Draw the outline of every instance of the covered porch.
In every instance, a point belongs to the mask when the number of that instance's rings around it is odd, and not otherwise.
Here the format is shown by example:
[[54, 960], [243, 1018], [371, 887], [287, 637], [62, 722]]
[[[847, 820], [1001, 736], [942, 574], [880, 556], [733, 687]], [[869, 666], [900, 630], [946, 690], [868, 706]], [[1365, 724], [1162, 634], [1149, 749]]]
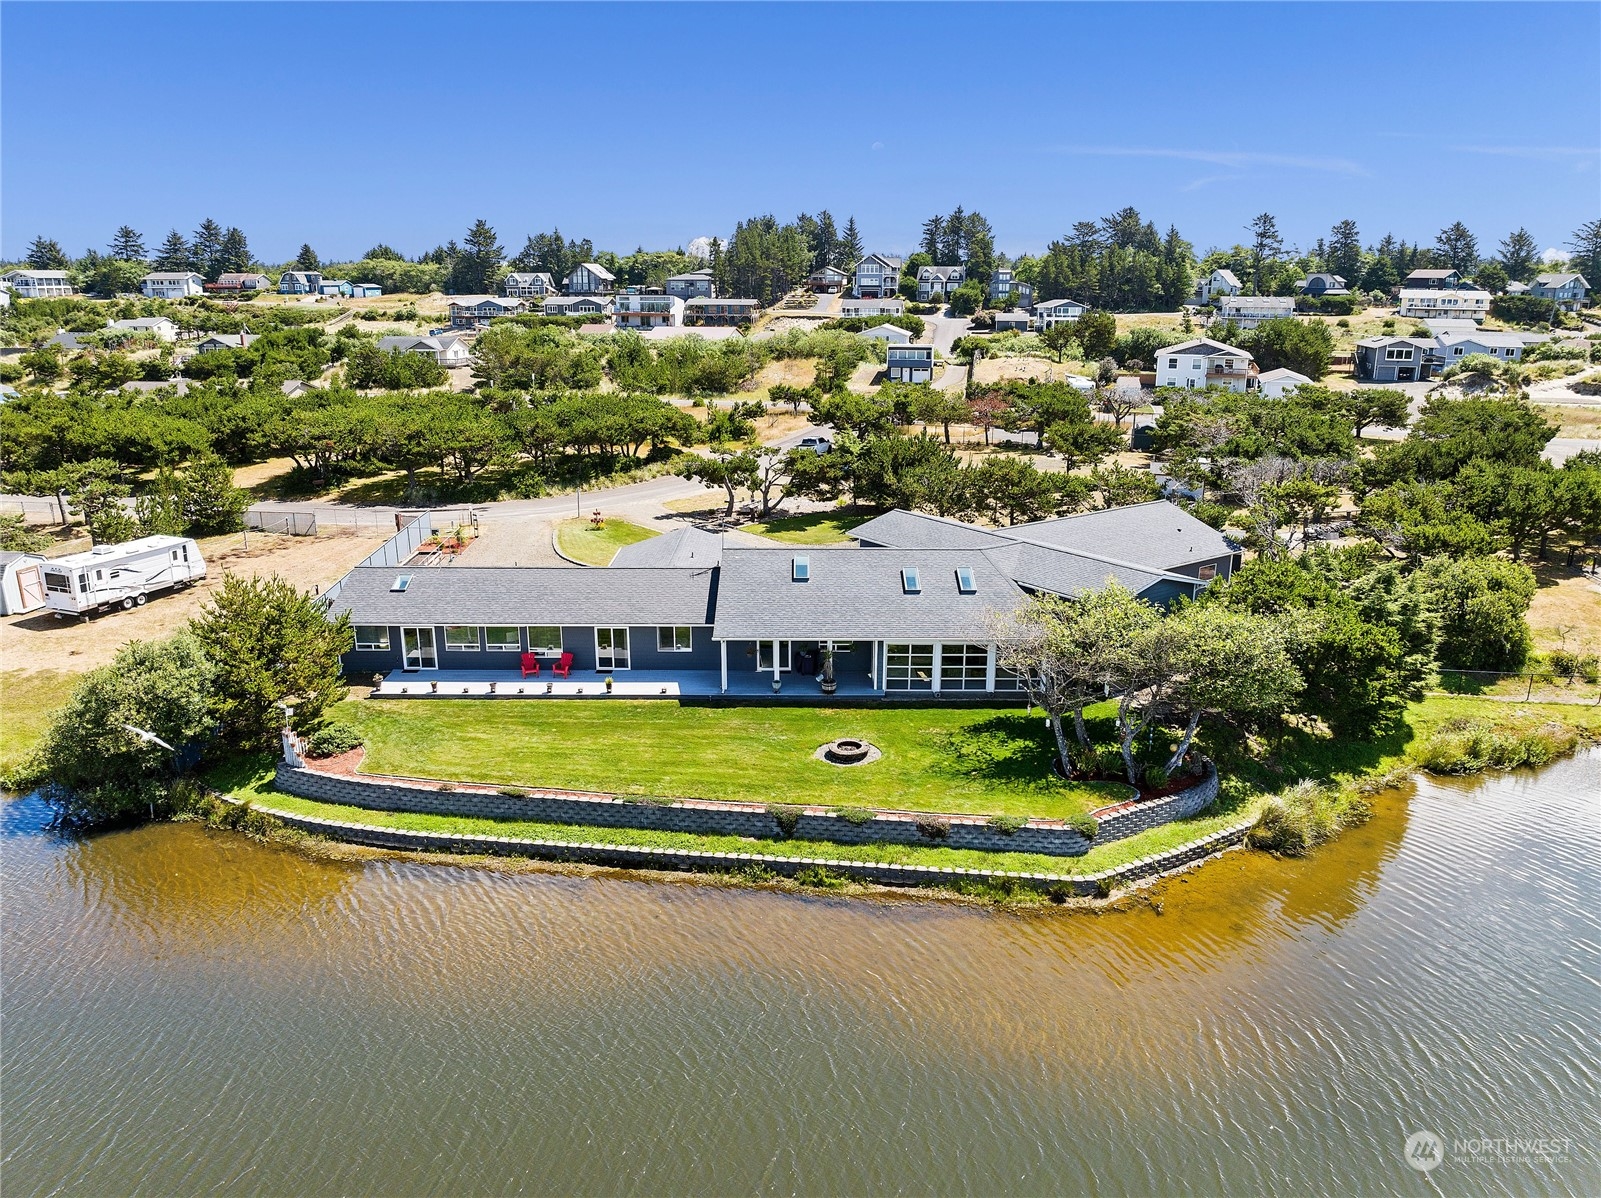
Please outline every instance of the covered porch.
[[[442, 669], [388, 672], [371, 696], [377, 698], [460, 698], [571, 699], [663, 699], [773, 696], [772, 674], [744, 668], [730, 673], [725, 688], [720, 671], [619, 670], [612, 673], [574, 670], [568, 679], [551, 677], [548, 665], [541, 675], [524, 679], [518, 669], [498, 670]], [[785, 672], [780, 675], [782, 698], [825, 698], [815, 677]], [[859, 698], [883, 695], [865, 676], [837, 675], [836, 697]]]

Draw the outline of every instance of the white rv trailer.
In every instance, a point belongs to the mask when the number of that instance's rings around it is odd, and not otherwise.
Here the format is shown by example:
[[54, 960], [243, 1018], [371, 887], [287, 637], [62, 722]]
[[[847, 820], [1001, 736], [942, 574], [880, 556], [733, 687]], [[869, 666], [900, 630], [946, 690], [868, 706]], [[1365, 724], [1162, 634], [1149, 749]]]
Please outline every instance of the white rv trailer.
[[126, 610], [145, 603], [149, 595], [169, 588], [184, 587], [205, 576], [207, 569], [194, 539], [158, 534], [117, 545], [98, 546], [89, 551], [46, 561], [44, 568], [46, 606], [55, 613], [83, 615], [116, 607]]

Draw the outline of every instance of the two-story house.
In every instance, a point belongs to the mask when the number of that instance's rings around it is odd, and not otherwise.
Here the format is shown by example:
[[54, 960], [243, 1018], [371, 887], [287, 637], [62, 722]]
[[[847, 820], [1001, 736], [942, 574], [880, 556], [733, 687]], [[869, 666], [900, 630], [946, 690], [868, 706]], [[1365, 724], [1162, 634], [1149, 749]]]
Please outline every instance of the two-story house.
[[135, 333], [149, 333], [161, 341], [171, 343], [177, 340], [177, 326], [166, 317], [142, 317], [110, 321], [107, 326], [108, 330], [125, 330]]
[[13, 269], [2, 277], [18, 298], [28, 299], [39, 298], [53, 298], [72, 295], [73, 289], [66, 270], [55, 270]]
[[1453, 269], [1419, 269], [1411, 271], [1401, 285], [1403, 289], [1417, 290], [1422, 289], [1455, 289], [1462, 286], [1461, 273]]
[[751, 298], [694, 297], [686, 300], [684, 304], [684, 320], [687, 325], [698, 326], [733, 327], [753, 322], [761, 306], [758, 300]]
[[1072, 299], [1063, 298], [1039, 302], [1033, 307], [1035, 329], [1040, 332], [1059, 324], [1068, 324], [1076, 322], [1086, 311], [1086, 306]]
[[902, 258], [887, 255], [869, 254], [856, 264], [853, 285], [853, 293], [856, 298], [882, 298], [895, 296], [898, 292], [900, 272], [903, 264]]
[[610, 294], [616, 290], [616, 282], [615, 275], [604, 267], [592, 262], [586, 262], [576, 267], [567, 278], [565, 288], [567, 295], [593, 295]]
[[1358, 381], [1385, 383], [1423, 381], [1429, 380], [1442, 364], [1436, 341], [1432, 339], [1390, 336], [1378, 336], [1356, 342], [1355, 376]]
[[1032, 302], [1032, 286], [1016, 278], [1011, 267], [997, 267], [990, 281], [988, 295], [992, 302], [1011, 302], [1018, 306], [1029, 307]]
[[542, 305], [542, 313], [547, 316], [567, 316], [606, 317], [610, 315], [612, 310], [612, 300], [610, 296], [585, 295], [581, 296], [550, 296], [545, 298]]
[[931, 381], [934, 363], [934, 348], [930, 345], [891, 345], [887, 347], [886, 375], [891, 381], [915, 383]]
[[669, 276], [665, 284], [665, 293], [687, 300], [695, 298], [714, 298], [716, 293], [714, 278], [710, 269]]
[[319, 294], [323, 275], [318, 271], [286, 271], [281, 275], [278, 288], [279, 294]]
[[517, 315], [525, 309], [522, 301], [516, 297], [474, 296], [453, 297], [449, 303], [450, 323], [453, 329], [486, 329], [492, 319]]
[[945, 297], [958, 288], [966, 279], [965, 267], [960, 265], [946, 266], [931, 265], [920, 267], [917, 277], [917, 294], [919, 301], [927, 302], [937, 297]]
[[1343, 276], [1325, 272], [1311, 274], [1295, 283], [1295, 290], [1304, 295], [1315, 298], [1350, 295], [1350, 291]]
[[140, 292], [148, 298], [174, 299], [202, 295], [204, 291], [204, 280], [200, 274], [193, 272], [153, 272], [143, 276], [140, 282]]
[[522, 298], [542, 298], [556, 293], [556, 289], [552, 276], [547, 272], [512, 272], [504, 279], [504, 293], [507, 297]]
[[1212, 302], [1215, 297], [1239, 295], [1243, 290], [1243, 286], [1231, 270], [1218, 267], [1197, 282], [1195, 295], [1198, 303], [1204, 304]]
[[613, 303], [613, 321], [617, 328], [645, 329], [659, 327], [680, 327], [684, 324], [685, 300], [678, 296], [629, 288], [615, 296]]
[[1422, 288], [1403, 288], [1400, 292], [1397, 310], [1399, 316], [1420, 319], [1447, 317], [1471, 319], [1481, 322], [1488, 314], [1492, 296], [1486, 291], [1469, 288], [1445, 289], [1426, 287]]
[[260, 336], [245, 330], [239, 333], [212, 333], [198, 340], [193, 347], [197, 355], [224, 350], [236, 350], [246, 348]]
[[1219, 320], [1234, 322], [1241, 329], [1252, 329], [1265, 320], [1294, 316], [1294, 297], [1256, 296], [1222, 296], [1217, 302]]
[[807, 281], [808, 287], [817, 292], [836, 292], [844, 290], [851, 282], [851, 274], [837, 266], [825, 265], [811, 274]]
[[1257, 371], [1252, 355], [1247, 351], [1207, 338], [1199, 338], [1164, 348], [1157, 353], [1155, 387], [1177, 387], [1198, 389], [1220, 387], [1233, 392], [1243, 392], [1255, 386]]
[[1590, 288], [1588, 281], [1580, 274], [1572, 272], [1542, 273], [1533, 280], [1528, 294], [1542, 299], [1553, 300], [1565, 311], [1576, 312], [1584, 305], [1585, 297]]

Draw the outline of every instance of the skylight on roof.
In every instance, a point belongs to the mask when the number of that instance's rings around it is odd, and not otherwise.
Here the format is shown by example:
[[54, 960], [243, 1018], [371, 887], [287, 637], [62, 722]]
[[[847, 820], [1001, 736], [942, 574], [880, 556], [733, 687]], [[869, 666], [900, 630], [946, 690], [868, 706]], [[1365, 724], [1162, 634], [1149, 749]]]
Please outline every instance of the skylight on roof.
[[810, 572], [809, 558], [805, 556], [797, 556], [792, 559], [792, 580], [798, 582], [804, 582], [809, 580]]
[[918, 594], [921, 589], [918, 569], [914, 567], [902, 568], [901, 575], [903, 592], [909, 594]]
[[955, 572], [958, 591], [962, 594], [972, 594], [976, 592], [976, 584], [973, 571], [970, 567], [963, 566], [957, 568]]
[[412, 579], [412, 575], [408, 574], [397, 575], [392, 584], [390, 590], [393, 592], [402, 592], [406, 591]]

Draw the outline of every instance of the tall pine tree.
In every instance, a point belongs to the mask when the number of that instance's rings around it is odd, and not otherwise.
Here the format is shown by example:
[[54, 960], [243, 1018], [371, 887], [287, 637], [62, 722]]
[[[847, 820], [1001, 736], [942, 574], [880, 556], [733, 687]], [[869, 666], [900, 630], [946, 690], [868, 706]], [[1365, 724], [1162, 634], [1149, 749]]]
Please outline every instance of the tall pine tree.
[[174, 229], [169, 232], [157, 252], [152, 266], [158, 271], [169, 272], [186, 271], [193, 268], [191, 247], [181, 233]]
[[1498, 257], [1509, 279], [1527, 283], [1537, 273], [1538, 247], [1532, 235], [1524, 228], [1519, 228], [1500, 243]]
[[127, 261], [143, 261], [146, 255], [146, 249], [141, 235], [129, 225], [123, 225], [116, 230], [108, 246], [110, 257]]
[[38, 270], [52, 270], [67, 269], [70, 265], [69, 259], [57, 241], [40, 236], [35, 237], [29, 245], [26, 256], [26, 260], [30, 268]]
[[841, 260], [837, 264], [843, 269], [849, 270], [865, 256], [865, 248], [853, 215], [848, 218], [840, 245]]
[[1348, 286], [1354, 288], [1359, 286], [1362, 270], [1360, 235], [1355, 220], [1346, 219], [1339, 222], [1332, 228], [1327, 248], [1327, 268], [1330, 272], [1345, 278]]
[[305, 272], [315, 272], [321, 270], [321, 264], [318, 256], [309, 243], [302, 243], [294, 263], [294, 270]]
[[209, 281], [214, 281], [221, 271], [213, 268], [221, 251], [224, 234], [222, 227], [213, 219], [207, 217], [193, 235], [190, 247], [191, 258], [193, 269], [200, 273]]

